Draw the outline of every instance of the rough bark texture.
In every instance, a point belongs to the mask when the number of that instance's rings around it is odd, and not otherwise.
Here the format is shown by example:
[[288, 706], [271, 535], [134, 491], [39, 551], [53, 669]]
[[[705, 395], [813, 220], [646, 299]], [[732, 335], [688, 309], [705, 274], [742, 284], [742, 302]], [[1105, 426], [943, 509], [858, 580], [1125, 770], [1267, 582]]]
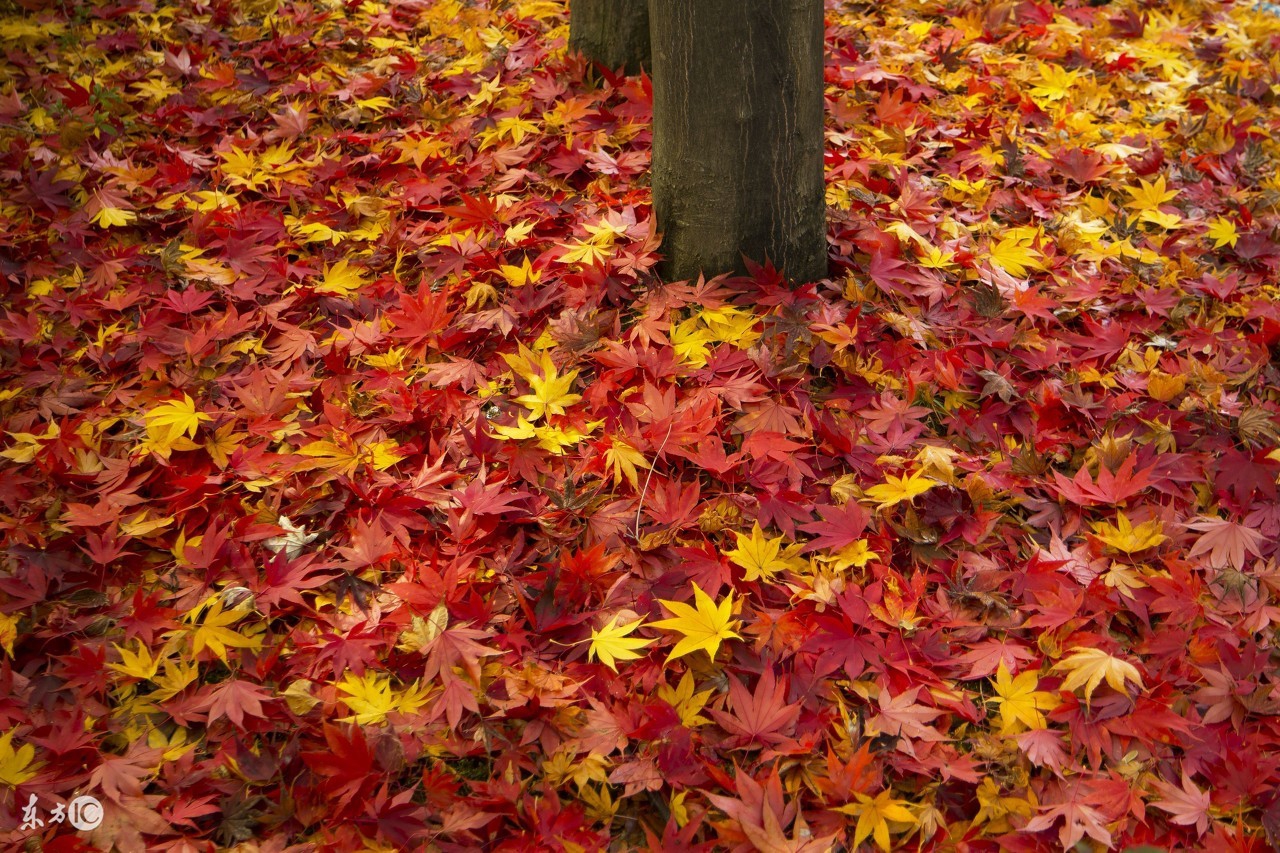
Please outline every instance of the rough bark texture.
[[743, 270], [742, 254], [755, 261], [770, 260], [792, 280], [802, 282], [824, 277], [827, 269], [823, 175], [823, 1], [816, 0], [650, 0], [654, 108], [653, 125], [653, 197], [658, 226], [663, 233], [664, 275], [678, 279]]
[[570, 0], [570, 47], [610, 69], [625, 68], [627, 73], [635, 73], [650, 63], [650, 27], [647, 0]]

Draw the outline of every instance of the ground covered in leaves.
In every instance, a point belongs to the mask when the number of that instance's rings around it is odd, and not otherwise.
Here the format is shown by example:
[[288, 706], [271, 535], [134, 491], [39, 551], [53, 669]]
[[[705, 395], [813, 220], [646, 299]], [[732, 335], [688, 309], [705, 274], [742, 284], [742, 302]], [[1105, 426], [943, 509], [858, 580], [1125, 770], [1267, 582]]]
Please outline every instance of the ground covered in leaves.
[[[1278, 297], [1280, 24], [1242, 3], [828, 3], [826, 68], [831, 279], [793, 292], [768, 268], [745, 280], [659, 282], [646, 178], [650, 146], [648, 81], [605, 74], [566, 54], [566, 13], [559, 2], [105, 1], [20, 7], [0, 19], [0, 289], [0, 536], [0, 826], [9, 842], [43, 850], [301, 850], [888, 849], [1267, 849], [1280, 829], [1280, 660]], [[49, 815], [83, 792], [103, 800], [104, 824], [78, 835]], [[19, 826], [33, 795], [45, 824]]]

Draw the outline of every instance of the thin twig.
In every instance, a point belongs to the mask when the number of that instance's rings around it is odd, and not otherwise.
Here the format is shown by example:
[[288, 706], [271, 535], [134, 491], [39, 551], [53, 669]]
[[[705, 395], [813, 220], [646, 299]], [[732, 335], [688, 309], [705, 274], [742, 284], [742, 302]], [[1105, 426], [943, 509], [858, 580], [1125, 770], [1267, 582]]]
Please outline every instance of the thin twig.
[[658, 458], [665, 448], [674, 424], [675, 416], [673, 412], [666, 434], [654, 455], [654, 464], [650, 466], [642, 490], [637, 508], [634, 526], [633, 536], [638, 545], [640, 537], [640, 521], [643, 508], [643, 504], [651, 478], [654, 472]]

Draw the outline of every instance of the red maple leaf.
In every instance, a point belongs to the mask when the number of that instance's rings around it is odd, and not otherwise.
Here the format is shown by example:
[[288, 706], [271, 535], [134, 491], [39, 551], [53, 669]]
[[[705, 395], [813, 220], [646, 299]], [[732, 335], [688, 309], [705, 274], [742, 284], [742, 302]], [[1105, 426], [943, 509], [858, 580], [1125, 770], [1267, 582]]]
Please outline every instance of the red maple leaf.
[[823, 505], [815, 508], [822, 520], [800, 525], [800, 529], [816, 537], [806, 547], [805, 551], [828, 550], [836, 551], [860, 539], [866, 530], [871, 518], [870, 513], [857, 502], [852, 500], [841, 506]]
[[1239, 570], [1244, 569], [1248, 553], [1258, 557], [1262, 557], [1267, 540], [1260, 532], [1228, 519], [1212, 518], [1202, 518], [1187, 526], [1203, 532], [1187, 554], [1194, 558], [1208, 553], [1208, 566], [1221, 567], [1231, 566]]
[[1160, 792], [1163, 799], [1151, 802], [1152, 806], [1168, 812], [1173, 815], [1171, 820], [1174, 824], [1196, 827], [1198, 837], [1203, 835], [1209, 827], [1211, 800], [1210, 791], [1201, 791], [1189, 777], [1184, 766], [1182, 772], [1181, 787], [1157, 779], [1153, 783], [1154, 787]]
[[267, 717], [261, 705], [265, 701], [272, 701], [274, 697], [260, 686], [241, 679], [230, 679], [213, 687], [207, 694], [204, 706], [209, 711], [208, 724], [224, 716], [239, 728], [244, 729], [244, 715], [262, 718]]
[[1137, 455], [1129, 455], [1114, 473], [1104, 465], [1100, 465], [1096, 480], [1091, 476], [1086, 468], [1082, 467], [1070, 480], [1057, 471], [1053, 472], [1060, 495], [1078, 506], [1109, 505], [1122, 505], [1130, 498], [1140, 493], [1152, 484], [1151, 474], [1156, 467], [1155, 463], [1136, 471]]
[[947, 739], [946, 735], [928, 724], [944, 713], [940, 710], [918, 704], [916, 700], [922, 688], [915, 687], [893, 697], [888, 689], [882, 688], [878, 701], [879, 712], [870, 718], [867, 725], [880, 733], [899, 737], [898, 749], [914, 756], [913, 740], [939, 742]]
[[800, 705], [784, 703], [788, 685], [785, 679], [777, 680], [771, 669], [765, 669], [753, 694], [735, 677], [729, 676], [729, 703], [732, 713], [715, 710], [709, 712], [732, 736], [727, 743], [737, 747], [782, 743], [788, 739], [784, 732], [793, 726], [800, 713]]
[[360, 727], [353, 726], [343, 729], [326, 723], [323, 728], [326, 748], [302, 752], [301, 757], [308, 768], [320, 777], [319, 788], [333, 802], [332, 815], [341, 815], [354, 800], [363, 801], [377, 783], [378, 775], [373, 772], [375, 756]]

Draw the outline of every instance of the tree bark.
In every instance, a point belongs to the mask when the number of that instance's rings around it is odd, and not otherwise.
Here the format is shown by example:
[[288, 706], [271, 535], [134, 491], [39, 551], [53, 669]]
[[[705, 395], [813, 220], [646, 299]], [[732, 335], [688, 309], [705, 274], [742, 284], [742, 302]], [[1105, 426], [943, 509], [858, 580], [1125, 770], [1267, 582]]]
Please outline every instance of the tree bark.
[[792, 280], [805, 283], [825, 276], [827, 268], [823, 159], [823, 0], [650, 0], [653, 94], [653, 202], [658, 228], [663, 233], [664, 275], [674, 280], [744, 270], [743, 255], [756, 262], [769, 260]]
[[650, 26], [647, 0], [570, 0], [570, 47], [612, 70], [621, 67], [629, 74], [637, 73], [650, 62]]

